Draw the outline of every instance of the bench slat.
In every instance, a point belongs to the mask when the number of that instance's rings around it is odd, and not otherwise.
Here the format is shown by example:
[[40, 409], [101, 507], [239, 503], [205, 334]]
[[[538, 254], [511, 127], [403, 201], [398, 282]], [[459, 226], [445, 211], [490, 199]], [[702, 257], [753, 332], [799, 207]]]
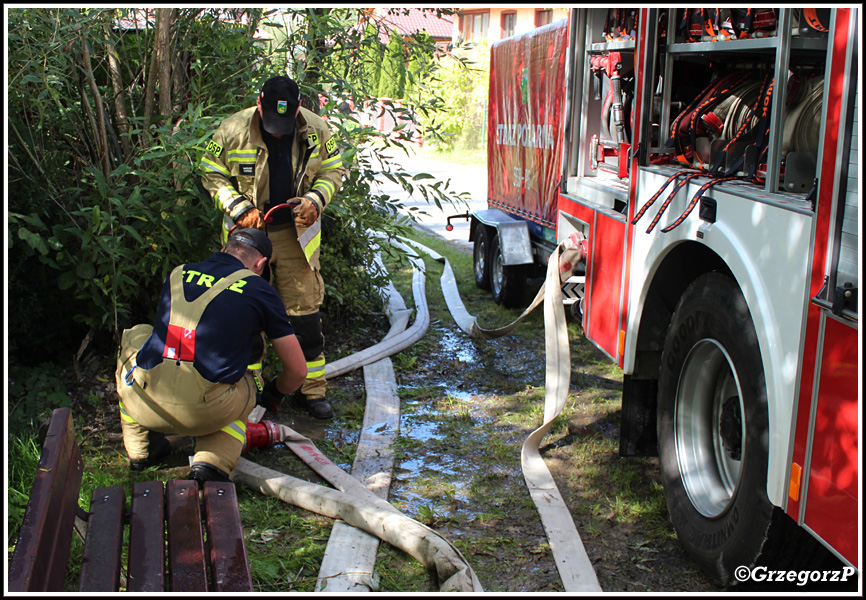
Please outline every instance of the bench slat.
[[207, 591], [207, 571], [202, 534], [198, 487], [196, 482], [191, 480], [175, 480], [167, 482], [166, 499], [167, 507], [168, 555], [170, 586], [172, 592]]
[[204, 503], [215, 592], [253, 591], [250, 571], [244, 542], [243, 531], [238, 508], [236, 490], [233, 483], [206, 482], [204, 488]]
[[13, 557], [9, 567], [9, 590], [13, 592], [26, 591], [63, 591], [67, 564], [82, 477], [83, 465], [75, 438], [70, 407], [64, 407], [53, 411], [30, 496]]
[[79, 591], [106, 592], [114, 592], [119, 591], [121, 559], [122, 554], [125, 500], [125, 491], [123, 486], [118, 485], [94, 490], [91, 499], [87, 533], [83, 553]]
[[163, 526], [165, 511], [164, 487], [161, 481], [133, 483], [130, 529], [129, 562], [127, 589], [131, 592], [161, 592], [165, 590], [165, 535]]
[[[83, 473], [83, 464], [76, 440], [71, 410], [67, 407], [53, 410], [17, 543], [8, 570], [8, 591], [13, 592], [63, 592]], [[206, 560], [198, 486], [195, 481], [183, 480], [164, 483], [160, 481], [133, 483], [129, 524], [129, 560], [126, 587], [131, 592], [166, 592], [166, 551], [167, 547], [170, 591], [208, 591], [209, 568]], [[80, 576], [80, 592], [115, 592], [119, 590], [124, 532], [125, 502], [124, 485], [95, 489], [92, 496]], [[210, 561], [214, 577], [213, 589], [219, 592], [253, 591], [234, 484], [209, 482], [205, 485], [204, 504]]]

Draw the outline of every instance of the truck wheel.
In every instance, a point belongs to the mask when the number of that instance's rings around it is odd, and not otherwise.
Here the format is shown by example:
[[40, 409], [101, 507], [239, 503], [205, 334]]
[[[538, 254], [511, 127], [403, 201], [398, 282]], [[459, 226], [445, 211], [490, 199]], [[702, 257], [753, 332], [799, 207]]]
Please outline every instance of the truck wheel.
[[660, 372], [658, 404], [658, 433], [660, 468], [669, 515], [680, 540], [695, 560], [719, 583], [724, 586], [735, 584], [734, 570], [741, 565], [754, 565], [769, 534], [773, 508], [767, 495], [768, 451], [769, 426], [765, 378], [755, 330], [745, 299], [734, 280], [717, 273], [700, 276], [686, 291], [676, 309], [665, 341]]
[[486, 226], [479, 223], [476, 230], [476, 235], [473, 248], [473, 264], [475, 283], [478, 288], [485, 290], [490, 289], [490, 231]]
[[521, 302], [526, 285], [526, 270], [523, 265], [504, 266], [502, 256], [499, 235], [494, 234], [491, 241], [489, 258], [490, 268], [490, 286], [495, 302], [509, 308], [517, 307]]

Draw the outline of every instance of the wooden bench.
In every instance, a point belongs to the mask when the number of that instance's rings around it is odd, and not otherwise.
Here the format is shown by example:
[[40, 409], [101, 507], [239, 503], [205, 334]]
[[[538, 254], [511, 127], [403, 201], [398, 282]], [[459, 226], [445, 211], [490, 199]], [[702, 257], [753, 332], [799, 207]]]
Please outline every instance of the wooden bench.
[[[121, 590], [121, 573], [126, 573], [126, 590], [132, 592], [162, 592], [211, 591], [222, 592], [253, 591], [234, 483], [207, 482], [200, 495], [196, 481], [177, 480], [166, 482], [156, 481], [133, 484], [130, 508], [126, 509], [125, 490], [121, 485], [94, 490], [88, 514], [78, 591], [112, 592]], [[9, 590], [13, 592], [36, 591], [64, 592], [71, 543], [77, 514], [83, 513], [78, 505], [83, 466], [79, 449], [75, 439], [71, 409], [61, 408], [53, 411], [18, 540], [9, 569]], [[128, 526], [128, 565], [122, 561], [124, 530]]]

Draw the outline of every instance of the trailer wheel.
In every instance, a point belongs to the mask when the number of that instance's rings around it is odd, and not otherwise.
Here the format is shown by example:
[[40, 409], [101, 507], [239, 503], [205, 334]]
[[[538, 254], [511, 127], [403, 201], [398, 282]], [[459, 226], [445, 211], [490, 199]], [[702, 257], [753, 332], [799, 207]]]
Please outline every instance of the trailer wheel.
[[773, 508], [767, 496], [768, 446], [769, 425], [765, 379], [755, 329], [743, 295], [733, 280], [720, 274], [712, 273], [699, 277], [684, 293], [675, 312], [665, 341], [660, 372], [658, 406], [658, 433], [660, 468], [669, 515], [680, 540], [696, 561], [723, 586], [735, 584], [734, 570], [741, 565], [754, 565], [769, 534]]
[[476, 235], [473, 247], [473, 264], [475, 283], [477, 287], [483, 290], [490, 289], [490, 241], [491, 234], [488, 227], [479, 223], [476, 230]]
[[509, 308], [517, 307], [522, 299], [526, 284], [526, 270], [523, 265], [504, 266], [502, 256], [499, 235], [494, 234], [491, 241], [489, 258], [490, 268], [490, 286], [495, 302]]

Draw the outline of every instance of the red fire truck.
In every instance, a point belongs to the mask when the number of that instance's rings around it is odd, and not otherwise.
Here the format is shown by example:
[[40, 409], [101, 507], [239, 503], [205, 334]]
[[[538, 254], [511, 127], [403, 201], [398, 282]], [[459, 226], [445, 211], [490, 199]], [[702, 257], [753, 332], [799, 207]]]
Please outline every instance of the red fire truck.
[[557, 243], [574, 234], [585, 241], [586, 257], [564, 287], [586, 336], [623, 369], [621, 455], [658, 455], [668, 509], [679, 539], [698, 563], [721, 584], [734, 583], [734, 569], [768, 560], [780, 565], [807, 544], [791, 543], [791, 534], [817, 539], [846, 565], [858, 568], [862, 524], [859, 520], [859, 161], [858, 8], [700, 9], [625, 9], [575, 8], [567, 19], [491, 45], [488, 208], [470, 215], [476, 285], [490, 289], [498, 303], [519, 305], [528, 275], [546, 263]]

